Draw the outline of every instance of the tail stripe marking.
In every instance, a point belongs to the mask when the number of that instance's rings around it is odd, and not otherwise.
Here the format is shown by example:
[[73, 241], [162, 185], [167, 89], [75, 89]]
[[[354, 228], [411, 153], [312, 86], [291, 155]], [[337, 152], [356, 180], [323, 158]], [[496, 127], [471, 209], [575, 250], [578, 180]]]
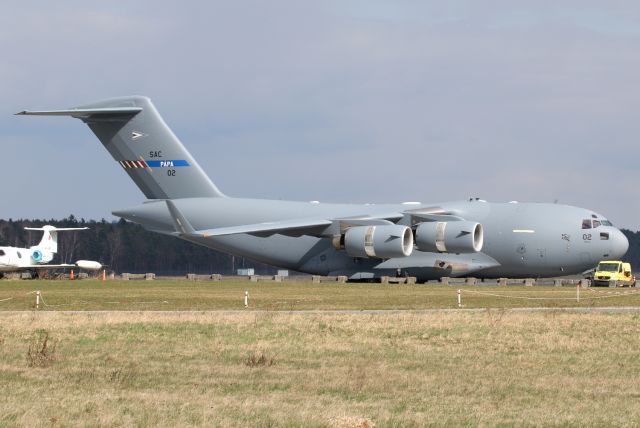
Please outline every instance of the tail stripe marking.
[[[120, 165], [125, 169], [142, 169], [149, 168], [149, 163], [143, 160], [121, 160], [123, 161], [119, 161]], [[175, 165], [178, 166], [184, 166], [182, 165]]]

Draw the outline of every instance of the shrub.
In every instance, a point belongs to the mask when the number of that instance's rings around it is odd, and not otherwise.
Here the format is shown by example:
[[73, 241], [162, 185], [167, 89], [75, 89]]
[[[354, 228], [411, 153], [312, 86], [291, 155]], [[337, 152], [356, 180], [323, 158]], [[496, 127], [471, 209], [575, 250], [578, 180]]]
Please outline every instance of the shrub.
[[49, 367], [56, 359], [56, 350], [57, 342], [50, 337], [49, 333], [45, 330], [41, 330], [36, 332], [29, 345], [27, 355], [27, 362], [29, 367]]
[[275, 364], [275, 357], [269, 356], [263, 352], [255, 352], [248, 355], [245, 361], [245, 365], [252, 368], [257, 367], [269, 367]]

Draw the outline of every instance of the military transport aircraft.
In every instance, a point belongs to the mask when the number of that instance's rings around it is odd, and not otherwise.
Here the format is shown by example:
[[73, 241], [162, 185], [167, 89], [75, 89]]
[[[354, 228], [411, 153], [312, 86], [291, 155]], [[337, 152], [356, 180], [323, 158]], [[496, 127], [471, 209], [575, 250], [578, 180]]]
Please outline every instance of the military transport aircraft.
[[99, 262], [87, 260], [79, 260], [74, 264], [48, 264], [52, 260], [58, 249], [57, 240], [57, 233], [64, 231], [68, 231], [87, 230], [87, 227], [77, 228], [57, 228], [50, 225], [46, 225], [42, 227], [25, 227], [26, 230], [42, 231], [43, 235], [41, 241], [36, 245], [29, 248], [9, 247], [11, 246], [0, 247], [0, 277], [9, 272], [29, 271], [37, 274], [38, 271], [50, 269], [71, 268], [79, 268], [91, 270], [99, 270], [102, 266]]
[[75, 117], [84, 121], [148, 199], [142, 205], [112, 212], [117, 216], [142, 225], [149, 230], [173, 236], [218, 250], [246, 257], [275, 266], [320, 275], [345, 275], [352, 279], [368, 279], [382, 276], [409, 275], [424, 281], [445, 276], [506, 277], [531, 277], [554, 276], [580, 273], [595, 266], [599, 260], [619, 259], [628, 250], [627, 238], [603, 216], [590, 210], [564, 205], [536, 203], [490, 203], [477, 198], [461, 201], [429, 204], [415, 203], [372, 205], [337, 204], [235, 198], [224, 195], [213, 183], [165, 123], [148, 97], [129, 96], [100, 101], [71, 109], [42, 111], [21, 111], [18, 115], [46, 115]]

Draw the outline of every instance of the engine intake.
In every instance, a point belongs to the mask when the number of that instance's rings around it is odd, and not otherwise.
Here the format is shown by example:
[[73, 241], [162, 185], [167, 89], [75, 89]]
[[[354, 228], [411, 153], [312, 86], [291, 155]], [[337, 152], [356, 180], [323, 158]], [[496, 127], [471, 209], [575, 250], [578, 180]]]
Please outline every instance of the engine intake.
[[441, 222], [423, 222], [418, 225], [415, 232], [415, 237], [416, 245], [419, 250], [427, 252], [470, 253], [481, 251], [483, 246], [483, 229], [480, 223], [465, 221]]
[[42, 251], [38, 250], [34, 250], [31, 256], [34, 262], [38, 263], [42, 261], [43, 259], [43, 255]]
[[344, 248], [347, 254], [354, 257], [371, 258], [385, 258], [406, 257], [412, 254], [414, 242], [412, 231], [409, 227], [400, 225], [372, 225], [370, 226], [358, 226], [347, 229], [344, 235]]

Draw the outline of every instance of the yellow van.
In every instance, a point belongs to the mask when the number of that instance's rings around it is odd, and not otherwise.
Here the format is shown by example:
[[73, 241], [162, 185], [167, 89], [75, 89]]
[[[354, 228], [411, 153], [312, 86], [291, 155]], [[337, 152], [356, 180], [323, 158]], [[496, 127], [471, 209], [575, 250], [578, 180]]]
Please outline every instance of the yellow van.
[[625, 286], [634, 287], [636, 286], [636, 281], [634, 276], [632, 273], [630, 264], [620, 261], [601, 261], [597, 267], [593, 277], [592, 285], [597, 286], [621, 287]]

